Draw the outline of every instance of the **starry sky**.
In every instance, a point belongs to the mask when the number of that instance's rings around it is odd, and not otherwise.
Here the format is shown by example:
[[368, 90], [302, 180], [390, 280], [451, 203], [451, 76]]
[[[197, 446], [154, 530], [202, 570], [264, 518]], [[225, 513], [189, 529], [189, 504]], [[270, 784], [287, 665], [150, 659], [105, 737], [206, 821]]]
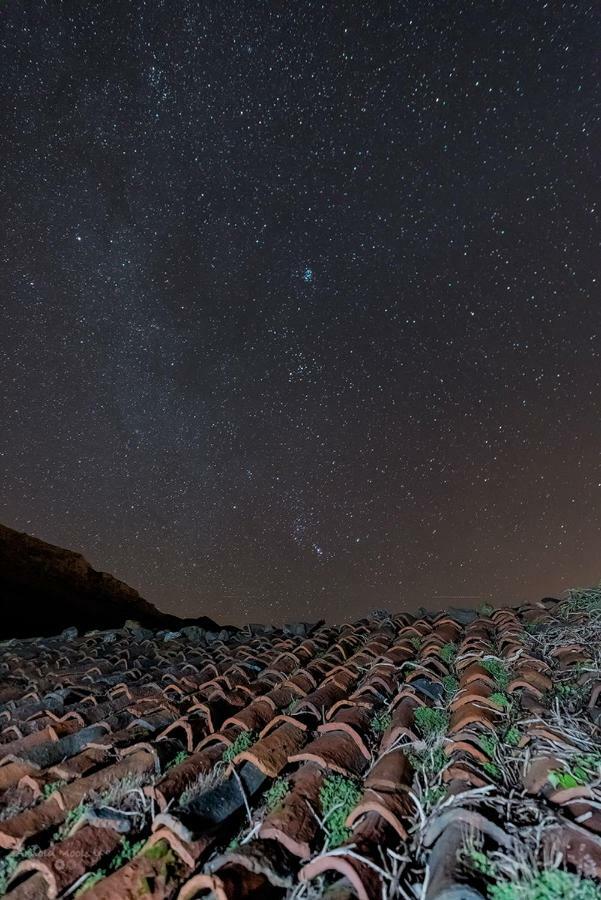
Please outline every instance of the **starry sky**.
[[599, 188], [601, 19], [594, 3], [516, 0], [347, 2], [54, 0], [8, 1], [0, 25], [0, 305], [0, 522], [84, 553], [95, 567], [114, 573], [166, 611], [233, 622], [326, 618], [338, 622], [381, 606], [397, 610], [531, 599], [601, 579], [601, 342]]

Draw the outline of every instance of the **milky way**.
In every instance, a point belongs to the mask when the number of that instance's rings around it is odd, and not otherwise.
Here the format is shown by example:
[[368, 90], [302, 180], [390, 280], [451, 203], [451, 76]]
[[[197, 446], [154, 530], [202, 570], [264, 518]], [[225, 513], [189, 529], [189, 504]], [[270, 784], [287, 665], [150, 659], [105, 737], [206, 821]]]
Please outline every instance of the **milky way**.
[[95, 566], [115, 573], [168, 611], [233, 621], [355, 617], [370, 608], [440, 607], [466, 597], [506, 602], [535, 597], [601, 578], [601, 309], [599, 289], [600, 18], [594, 4], [579, 2], [260, 3], [256, 2], [41, 2], [8, 4], [1, 20], [0, 293], [4, 322], [0, 335], [1, 471], [0, 522], [83, 552]]

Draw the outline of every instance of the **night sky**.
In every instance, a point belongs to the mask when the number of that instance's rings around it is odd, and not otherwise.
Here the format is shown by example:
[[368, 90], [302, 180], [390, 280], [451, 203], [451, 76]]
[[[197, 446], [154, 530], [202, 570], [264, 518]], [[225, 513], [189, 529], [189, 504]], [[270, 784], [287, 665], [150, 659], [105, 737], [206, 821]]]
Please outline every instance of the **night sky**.
[[0, 24], [0, 295], [3, 313], [0, 334], [0, 522], [84, 553], [93, 565], [121, 577], [166, 611], [233, 622], [356, 617], [377, 606], [400, 610], [470, 603], [456, 596], [515, 603], [601, 578], [601, 340], [599, 191], [601, 85], [599, 8], [594, 3], [509, 0], [462, 2], [165, 2], [8, 0]]

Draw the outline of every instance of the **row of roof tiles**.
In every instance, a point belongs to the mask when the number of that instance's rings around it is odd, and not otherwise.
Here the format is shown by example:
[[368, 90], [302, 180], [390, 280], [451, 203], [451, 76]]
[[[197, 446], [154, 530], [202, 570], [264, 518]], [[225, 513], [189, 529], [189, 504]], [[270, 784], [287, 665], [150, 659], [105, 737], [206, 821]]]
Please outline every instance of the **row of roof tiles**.
[[[382, 897], [392, 877], [382, 861], [404, 856], [418, 821], [429, 872], [426, 900], [433, 900], [462, 883], [465, 896], [482, 896], [477, 874], [472, 882], [456, 860], [468, 826], [485, 843], [511, 850], [517, 838], [496, 813], [476, 811], [470, 797], [503, 792], [494, 768], [497, 736], [512, 702], [526, 724], [515, 741], [528, 760], [511, 789], [536, 798], [550, 815], [544, 845], [559, 848], [568, 864], [590, 876], [601, 877], [601, 819], [598, 788], [589, 784], [570, 789], [553, 787], [548, 775], [562, 764], [549, 748], [579, 749], [546, 722], [554, 675], [587, 659], [587, 649], [577, 643], [559, 647], [553, 659], [541, 659], [532, 652], [523, 625], [549, 616], [543, 606], [501, 609], [464, 627], [443, 614], [429, 620], [400, 615], [342, 626], [321, 625], [308, 636], [242, 636], [207, 647], [191, 646], [186, 640], [133, 639], [125, 633], [108, 643], [100, 633], [69, 641], [10, 642], [0, 658], [0, 846], [4, 851], [8, 893], [12, 900], [61, 896], [80, 884], [89, 900], [149, 896], [159, 898], [296, 896], [301, 885], [321, 884], [320, 890], [370, 900]], [[423, 710], [432, 710], [442, 754], [439, 803], [431, 814], [418, 799], [429, 771], [423, 753], [436, 752]], [[333, 785], [355, 794], [333, 848], [324, 817], [324, 791]], [[108, 807], [101, 798], [122, 783], [143, 795], [151, 813]], [[144, 842], [131, 859], [124, 858], [124, 836]], [[590, 683], [590, 707], [599, 701], [601, 685]], [[505, 674], [501, 692], [494, 667], [484, 664], [492, 658]], [[264, 803], [273, 785], [280, 786], [276, 803]]]

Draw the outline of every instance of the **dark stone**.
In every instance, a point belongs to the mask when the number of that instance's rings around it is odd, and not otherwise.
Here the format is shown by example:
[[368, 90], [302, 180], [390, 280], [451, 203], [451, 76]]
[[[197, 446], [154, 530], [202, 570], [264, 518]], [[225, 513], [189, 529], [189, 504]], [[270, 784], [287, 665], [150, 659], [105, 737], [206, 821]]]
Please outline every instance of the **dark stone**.
[[445, 612], [451, 619], [461, 625], [467, 625], [476, 620], [479, 616], [478, 610], [466, 608], [449, 607]]
[[75, 640], [78, 636], [78, 630], [74, 625], [63, 630], [60, 636], [62, 640]]
[[124, 626], [124, 630], [139, 641], [151, 638], [153, 637], [153, 631], [149, 629], [142, 627], [138, 621], [127, 620]]
[[190, 625], [182, 628], [179, 634], [181, 637], [193, 643], [198, 644], [204, 642], [206, 631], [198, 626]]
[[299, 622], [295, 623], [289, 623], [284, 625], [283, 628], [284, 633], [293, 636], [306, 636], [309, 632], [312, 626], [312, 623]]
[[420, 676], [411, 681], [411, 686], [415, 688], [420, 693], [432, 700], [439, 700], [442, 696], [444, 692], [444, 685], [434, 682], [424, 676]]
[[102, 642], [106, 644], [114, 643], [117, 639], [117, 631], [107, 631], [102, 633]]
[[211, 790], [205, 792], [192, 802], [187, 809], [187, 815], [181, 815], [182, 821], [193, 833], [198, 831], [203, 827], [209, 827], [225, 821], [233, 815], [245, 809], [245, 797], [249, 802], [267, 780], [266, 776], [250, 763], [246, 763], [239, 770], [238, 777], [234, 774]]
[[50, 767], [81, 752], [89, 742], [101, 741], [107, 732], [107, 728], [97, 725], [92, 725], [72, 734], [66, 736], [56, 741], [48, 742], [20, 753], [21, 759], [41, 769]]
[[270, 633], [274, 630], [271, 626], [259, 623], [252, 623], [247, 626], [249, 631], [253, 635], [260, 635]]

